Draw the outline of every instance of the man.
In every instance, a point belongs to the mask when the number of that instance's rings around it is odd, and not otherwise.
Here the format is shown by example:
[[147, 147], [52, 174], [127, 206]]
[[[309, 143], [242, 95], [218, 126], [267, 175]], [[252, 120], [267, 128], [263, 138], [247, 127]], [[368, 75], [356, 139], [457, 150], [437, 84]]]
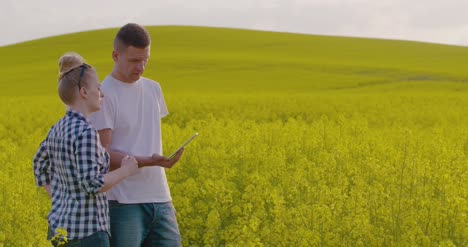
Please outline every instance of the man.
[[127, 178], [108, 193], [111, 228], [111, 246], [180, 246], [180, 235], [173, 205], [164, 169], [172, 167], [181, 157], [183, 150], [179, 151], [175, 158], [169, 160], [162, 156], [161, 119], [169, 113], [159, 84], [142, 76], [150, 56], [150, 36], [146, 29], [140, 25], [131, 23], [122, 27], [118, 32], [114, 40], [114, 49], [112, 53], [114, 64], [112, 72], [102, 81], [101, 90], [105, 96], [101, 110], [91, 117], [91, 121], [98, 131], [102, 144], [110, 154], [111, 160], [111, 170], [118, 168], [122, 158], [128, 155], [135, 157], [140, 167], [144, 166], [135, 174]]

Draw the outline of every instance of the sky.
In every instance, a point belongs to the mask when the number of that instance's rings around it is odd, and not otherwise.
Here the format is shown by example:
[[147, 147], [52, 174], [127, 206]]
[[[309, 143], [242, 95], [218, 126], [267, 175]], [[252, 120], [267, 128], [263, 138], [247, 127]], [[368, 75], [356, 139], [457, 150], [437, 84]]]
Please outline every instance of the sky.
[[226, 27], [261, 30], [324, 35], [379, 38], [385, 39], [408, 40], [456, 45], [468, 46], [468, 0], [462, 0], [130, 0], [80, 0], [76, 1], [52, 0], [0, 0], [0, 21], [3, 25], [0, 37], [0, 46], [51, 36], [82, 31], [119, 27], [129, 22], [134, 22], [144, 25], [180, 25]]

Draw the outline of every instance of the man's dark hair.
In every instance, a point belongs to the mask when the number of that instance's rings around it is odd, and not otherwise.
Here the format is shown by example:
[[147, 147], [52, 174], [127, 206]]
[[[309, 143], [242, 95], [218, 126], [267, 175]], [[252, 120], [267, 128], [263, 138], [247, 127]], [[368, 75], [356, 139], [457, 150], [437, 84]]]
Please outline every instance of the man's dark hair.
[[129, 23], [121, 27], [116, 36], [114, 40], [114, 49], [120, 50], [123, 48], [127, 48], [131, 46], [138, 48], [145, 48], [149, 46], [151, 42], [151, 39], [148, 31], [142, 26], [138, 24], [133, 23]]

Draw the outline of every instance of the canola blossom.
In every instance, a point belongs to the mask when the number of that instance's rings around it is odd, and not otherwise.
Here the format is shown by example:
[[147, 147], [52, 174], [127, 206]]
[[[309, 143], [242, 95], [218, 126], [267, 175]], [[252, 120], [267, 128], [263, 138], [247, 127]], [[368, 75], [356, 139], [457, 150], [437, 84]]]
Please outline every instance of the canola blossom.
[[[154, 51], [145, 75], [160, 82], [170, 113], [162, 122], [164, 152], [168, 155], [196, 131], [200, 135], [186, 147], [184, 155], [177, 165], [166, 171], [184, 246], [468, 246], [468, 126], [468, 91], [467, 48], [406, 42], [310, 36], [236, 30], [187, 27], [154, 27], [148, 30], [153, 34]], [[31, 159], [50, 128], [66, 111], [56, 95], [55, 62], [62, 52], [74, 50], [82, 54], [90, 64], [95, 64], [101, 79], [112, 66], [104, 40], [111, 40], [113, 32], [105, 31], [68, 35], [7, 47], [0, 47], [0, 55], [10, 57], [9, 63], [0, 60], [0, 73], [19, 84], [1, 84], [0, 117], [0, 246], [47, 246], [47, 214], [50, 209], [50, 200], [44, 190], [35, 187]], [[57, 44], [49, 55], [33, 53], [45, 44]], [[24, 67], [31, 73], [12, 73]], [[14, 57], [20, 50], [29, 51]], [[203, 45], [212, 40], [213, 46]]]

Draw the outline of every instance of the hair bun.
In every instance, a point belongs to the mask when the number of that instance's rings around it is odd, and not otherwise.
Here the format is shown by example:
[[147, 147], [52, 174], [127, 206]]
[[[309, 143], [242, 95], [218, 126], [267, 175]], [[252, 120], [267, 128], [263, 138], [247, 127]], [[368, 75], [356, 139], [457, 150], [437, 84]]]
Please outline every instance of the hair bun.
[[68, 72], [75, 68], [80, 66], [84, 63], [84, 59], [78, 54], [74, 52], [68, 52], [70, 53], [66, 53], [60, 57], [59, 62], [59, 78], [62, 78], [63, 75]]

